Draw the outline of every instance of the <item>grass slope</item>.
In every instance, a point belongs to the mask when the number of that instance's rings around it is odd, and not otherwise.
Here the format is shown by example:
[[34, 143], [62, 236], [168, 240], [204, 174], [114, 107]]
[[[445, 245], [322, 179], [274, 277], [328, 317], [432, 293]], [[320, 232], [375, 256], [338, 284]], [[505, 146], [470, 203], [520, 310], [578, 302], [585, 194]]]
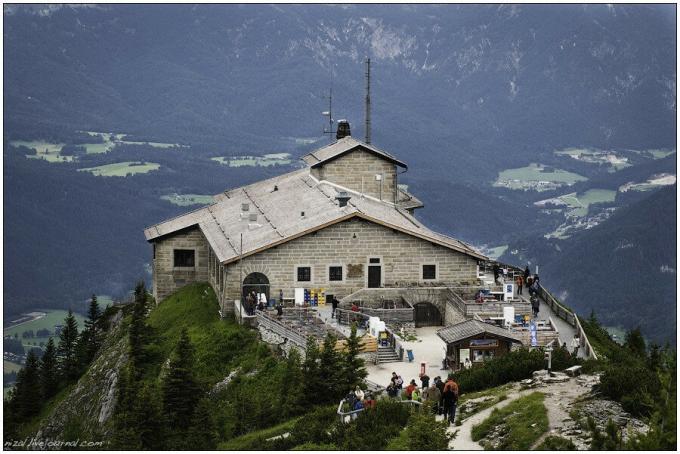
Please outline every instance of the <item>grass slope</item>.
[[[472, 429], [472, 438], [475, 442], [481, 440], [494, 432], [501, 439], [499, 444], [494, 448], [500, 450], [528, 450], [548, 428], [548, 422], [547, 411], [543, 403], [545, 395], [539, 392], [535, 392], [526, 396], [519, 398], [500, 409], [495, 409], [487, 419]], [[497, 426], [502, 426], [500, 430], [494, 431]]]

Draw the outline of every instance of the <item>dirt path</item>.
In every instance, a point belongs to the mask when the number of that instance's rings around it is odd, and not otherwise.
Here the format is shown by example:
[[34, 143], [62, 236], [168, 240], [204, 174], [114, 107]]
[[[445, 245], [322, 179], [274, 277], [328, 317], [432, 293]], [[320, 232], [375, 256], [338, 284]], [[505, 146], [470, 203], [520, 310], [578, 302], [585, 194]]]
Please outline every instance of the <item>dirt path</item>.
[[449, 448], [456, 450], [484, 450], [480, 444], [472, 440], [471, 432], [473, 427], [488, 418], [494, 409], [502, 408], [517, 399], [534, 392], [540, 392], [545, 394], [544, 404], [546, 408], [549, 422], [548, 431], [540, 437], [532, 447], [534, 450], [548, 436], [557, 432], [556, 429], [564, 425], [566, 421], [571, 420], [569, 413], [569, 405], [590, 391], [592, 387], [581, 385], [574, 378], [562, 383], [554, 383], [523, 390], [516, 383], [508, 392], [509, 398], [464, 420], [460, 426], [451, 426], [447, 432], [452, 433], [458, 431], [455, 439], [451, 442]]
[[508, 391], [509, 397], [495, 405], [484, 410], [464, 420], [460, 426], [451, 426], [448, 431], [450, 433], [458, 432], [455, 439], [449, 444], [449, 449], [460, 450], [483, 450], [484, 448], [478, 443], [472, 440], [471, 432], [473, 427], [488, 418], [492, 411], [497, 408], [502, 408], [517, 399], [531, 393], [534, 389], [519, 391], [519, 386], [516, 386]]

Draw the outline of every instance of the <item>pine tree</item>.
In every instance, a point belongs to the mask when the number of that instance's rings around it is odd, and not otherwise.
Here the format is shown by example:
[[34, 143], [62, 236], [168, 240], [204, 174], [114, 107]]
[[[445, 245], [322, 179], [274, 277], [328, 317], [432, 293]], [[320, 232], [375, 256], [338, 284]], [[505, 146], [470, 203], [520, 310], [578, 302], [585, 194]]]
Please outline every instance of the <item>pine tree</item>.
[[113, 423], [114, 429], [112, 439], [112, 447], [119, 450], [139, 450], [142, 448], [141, 437], [135, 416], [135, 405], [138, 399], [140, 385], [139, 381], [135, 379], [137, 372], [133, 370], [134, 366], [130, 363], [128, 367], [122, 370], [118, 379], [117, 386], [117, 398], [113, 416]]
[[[164, 428], [161, 404], [161, 399], [155, 387], [147, 384], [137, 393], [137, 397], [133, 406], [130, 421], [137, 430], [139, 442], [142, 450], [158, 450], [163, 448], [164, 438]], [[172, 449], [176, 448], [172, 446], [168, 447]]]
[[42, 405], [40, 379], [39, 366], [39, 362], [33, 350], [30, 350], [27, 356], [25, 365], [18, 373], [14, 392], [11, 403], [13, 409], [13, 413], [20, 421], [24, 421], [37, 414], [40, 410]]
[[281, 407], [281, 417], [286, 418], [299, 414], [302, 411], [304, 402], [304, 379], [300, 355], [297, 349], [293, 348], [290, 351], [286, 360], [282, 383], [282, 388], [279, 394], [282, 396]]
[[332, 402], [338, 400], [343, 397], [349, 391], [343, 380], [344, 370], [340, 356], [335, 347], [338, 339], [331, 333], [327, 333], [323, 345], [320, 355], [319, 374], [321, 380], [326, 390], [323, 394], [325, 402]]
[[88, 365], [94, 358], [100, 346], [100, 339], [101, 311], [98, 304], [96, 295], [93, 294], [90, 303], [88, 311], [88, 316], [84, 323], [85, 327], [84, 332], [88, 334], [85, 337], [85, 360]]
[[363, 388], [365, 385], [364, 380], [367, 376], [367, 372], [365, 368], [364, 360], [359, 357], [360, 351], [360, 340], [357, 334], [357, 329], [356, 324], [353, 323], [350, 336], [347, 341], [347, 347], [344, 353], [344, 378], [344, 384], [347, 389], [351, 390], [358, 386]]
[[146, 292], [144, 282], [139, 281], [135, 289], [135, 300], [129, 334], [129, 340], [130, 358], [134, 366], [134, 370], [141, 372], [145, 357], [145, 346], [147, 339], [147, 334], [148, 328], [146, 324], [146, 314], [147, 310], [146, 299]]
[[308, 404], [314, 404], [318, 403], [319, 397], [324, 395], [324, 384], [321, 379], [319, 361], [320, 352], [316, 340], [312, 337], [308, 337], [305, 354], [305, 359], [303, 363], [304, 388], [304, 395], [306, 396]]
[[190, 342], [186, 328], [184, 328], [181, 333], [179, 341], [170, 362], [168, 371], [163, 381], [163, 411], [167, 419], [170, 430], [185, 431], [189, 426], [198, 398], [198, 386], [193, 374], [193, 348]]
[[80, 370], [78, 362], [76, 347], [78, 339], [78, 331], [77, 322], [70, 308], [68, 314], [64, 321], [64, 325], [61, 331], [59, 344], [57, 350], [57, 354], [60, 372], [64, 379], [68, 381], [74, 380], [78, 378]]
[[626, 333], [624, 345], [633, 353], [637, 356], [645, 359], [647, 355], [646, 350], [646, 344], [643, 336], [639, 327], [634, 328]]
[[56, 394], [59, 385], [58, 374], [58, 368], [56, 350], [53, 339], [49, 338], [44, 352], [41, 359], [40, 366], [40, 372], [41, 394], [44, 399], [48, 399]]
[[215, 450], [217, 446], [217, 440], [218, 436], [216, 423], [213, 417], [213, 412], [208, 399], [202, 398], [198, 403], [195, 410], [188, 436], [186, 439], [187, 443], [186, 449], [197, 450]]

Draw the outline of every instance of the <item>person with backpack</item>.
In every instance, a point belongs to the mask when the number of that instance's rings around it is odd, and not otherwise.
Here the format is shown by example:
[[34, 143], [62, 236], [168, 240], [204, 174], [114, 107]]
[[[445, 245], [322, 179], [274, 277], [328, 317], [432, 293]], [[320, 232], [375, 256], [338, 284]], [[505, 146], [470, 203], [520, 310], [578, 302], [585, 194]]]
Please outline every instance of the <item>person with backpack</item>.
[[458, 399], [459, 391], [457, 383], [453, 379], [452, 373], [448, 378], [447, 382], [444, 386], [443, 399], [444, 397], [444, 414], [445, 418], [448, 418], [450, 424], [454, 424], [455, 420], [456, 407]]

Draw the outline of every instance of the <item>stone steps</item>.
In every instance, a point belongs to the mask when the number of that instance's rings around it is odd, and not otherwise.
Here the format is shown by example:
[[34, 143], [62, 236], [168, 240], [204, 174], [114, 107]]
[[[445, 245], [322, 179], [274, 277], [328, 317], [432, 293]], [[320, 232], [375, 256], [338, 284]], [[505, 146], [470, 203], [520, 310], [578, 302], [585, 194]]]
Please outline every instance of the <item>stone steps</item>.
[[400, 362], [401, 360], [396, 352], [390, 347], [379, 347], [377, 353], [378, 363]]

